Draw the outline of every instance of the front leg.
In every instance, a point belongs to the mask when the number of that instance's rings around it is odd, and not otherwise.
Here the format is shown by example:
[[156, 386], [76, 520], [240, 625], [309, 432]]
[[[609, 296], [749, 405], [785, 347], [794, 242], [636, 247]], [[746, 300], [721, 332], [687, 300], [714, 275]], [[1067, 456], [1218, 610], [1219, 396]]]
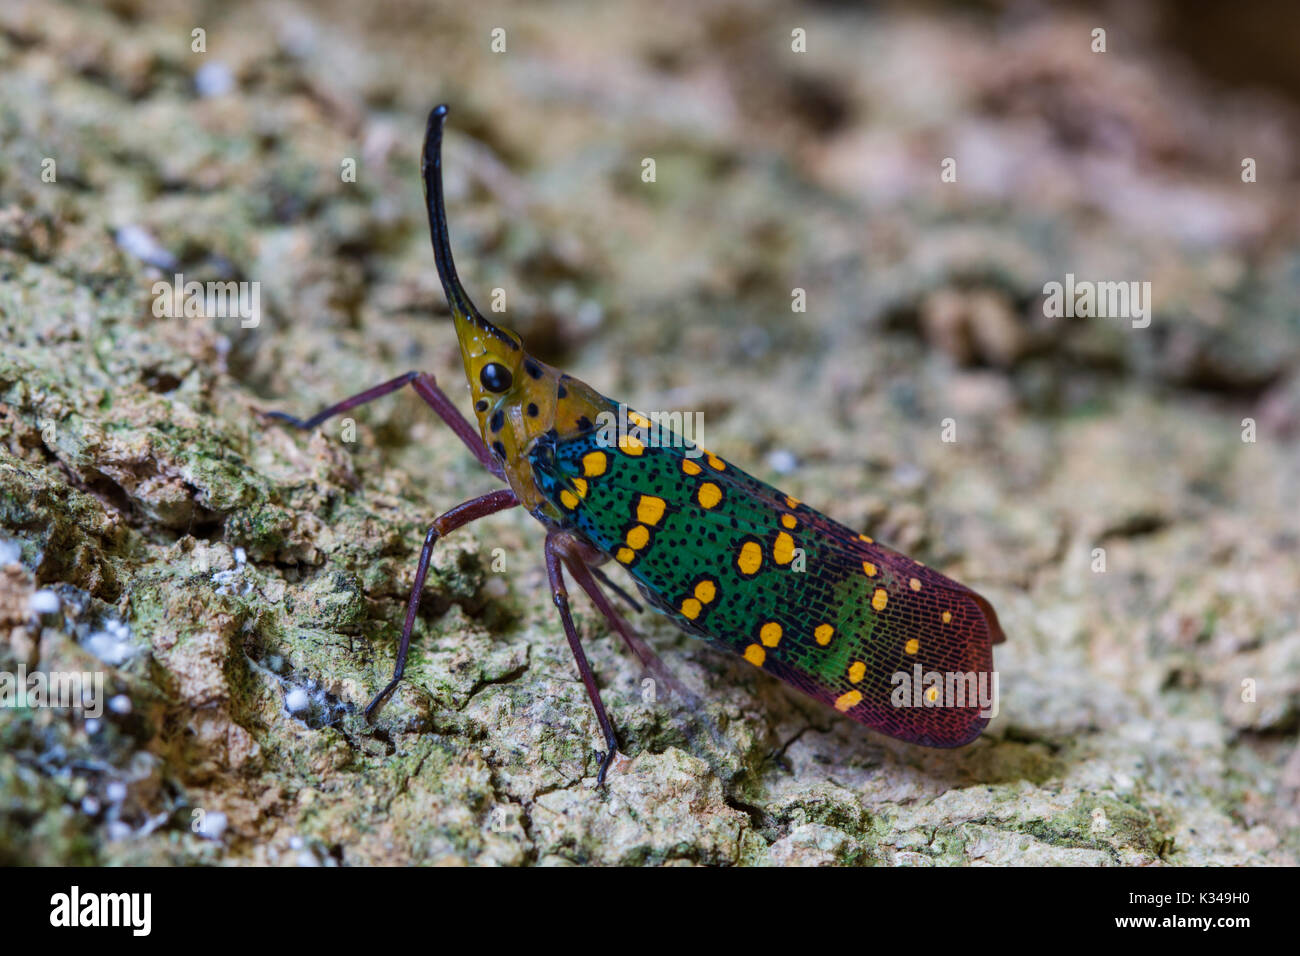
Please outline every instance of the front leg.
[[306, 420], [278, 411], [264, 412], [267, 416], [304, 430], [311, 429], [334, 416], [410, 385], [464, 443], [486, 469], [499, 479], [505, 479], [503, 468], [491, 454], [478, 431], [438, 386], [433, 376], [422, 372], [412, 371], [329, 406]]
[[365, 708], [365, 717], [370, 720], [400, 683], [403, 676], [412, 634], [433, 548], [440, 538], [477, 519], [519, 505], [519, 500], [511, 489], [502, 489], [460, 504], [437, 518], [427, 532], [409, 599], [393, 676], [389, 683]]

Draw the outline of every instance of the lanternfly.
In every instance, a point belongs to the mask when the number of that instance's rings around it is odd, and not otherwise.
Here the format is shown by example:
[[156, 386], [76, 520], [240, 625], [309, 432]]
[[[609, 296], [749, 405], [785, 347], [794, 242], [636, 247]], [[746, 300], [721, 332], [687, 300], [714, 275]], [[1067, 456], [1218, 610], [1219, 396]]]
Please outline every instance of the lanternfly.
[[435, 259], [456, 330], [478, 426], [465, 419], [428, 373], [411, 372], [345, 400], [304, 421], [279, 412], [272, 415], [303, 429], [405, 386], [413, 387], [491, 473], [509, 486], [463, 503], [436, 518], [426, 536], [409, 601], [392, 678], [366, 708], [371, 717], [401, 681], [431, 553], [438, 539], [479, 518], [516, 506], [524, 506], [546, 528], [545, 559], [553, 599], [607, 745], [597, 776], [602, 783], [618, 743], [570, 614], [567, 571], [645, 666], [671, 685], [668, 671], [608, 599], [601, 585], [622, 594], [600, 567], [615, 564], [632, 577], [645, 599], [686, 631], [727, 650], [863, 724], [899, 739], [933, 747], [958, 747], [978, 737], [989, 717], [975, 696], [951, 702], [933, 684], [920, 696], [924, 706], [898, 705], [896, 674], [934, 673], [986, 680], [992, 672], [992, 645], [1005, 640], [992, 605], [970, 589], [848, 528], [688, 442], [648, 443], [637, 433], [652, 423], [637, 412], [628, 413], [632, 427], [611, 444], [591, 424], [620, 406], [588, 385], [526, 354], [519, 336], [486, 320], [461, 287], [451, 255], [441, 176], [441, 139], [448, 108], [440, 105], [429, 114], [422, 167]]

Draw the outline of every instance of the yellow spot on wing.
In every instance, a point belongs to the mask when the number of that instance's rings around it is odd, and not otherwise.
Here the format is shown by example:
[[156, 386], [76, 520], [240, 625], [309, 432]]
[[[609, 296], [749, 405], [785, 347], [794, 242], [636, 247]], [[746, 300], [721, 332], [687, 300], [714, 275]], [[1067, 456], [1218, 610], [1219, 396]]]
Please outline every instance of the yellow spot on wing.
[[857, 683], [861, 681], [865, 675], [866, 671], [866, 664], [861, 661], [855, 661], [850, 666], [848, 670], [848, 676], [851, 683]]
[[629, 411], [627, 416], [629, 421], [635, 425], [642, 428], [648, 428], [652, 425], [651, 421], [639, 413], [634, 411]]
[[783, 531], [778, 534], [773, 547], [773, 557], [777, 564], [783, 565], [788, 563], [793, 559], [795, 547], [792, 537], [786, 532]]
[[916, 638], [911, 638], [906, 643], [904, 649], [907, 654], [914, 655], [919, 651], [919, 640]]
[[718, 471], [723, 471], [726, 467], [725, 463], [719, 458], [711, 453], [707, 452], [705, 454], [710, 467]]
[[658, 523], [665, 511], [665, 500], [656, 496], [641, 494], [638, 500], [637, 509], [637, 520], [648, 525], [654, 525]]
[[644, 451], [645, 445], [640, 439], [633, 435], [628, 434], [619, 437], [618, 444], [619, 449], [626, 454], [633, 456], [640, 456]]
[[588, 477], [598, 477], [606, 472], [608, 464], [608, 457], [604, 451], [592, 451], [583, 456], [582, 461], [584, 475]]
[[870, 544], [874, 543], [872, 538], [864, 534], [859, 534], [858, 539], [864, 542]]
[[680, 608], [681, 614], [689, 619], [694, 620], [698, 617], [702, 609], [701, 602], [695, 598], [686, 598], [682, 603]]
[[873, 578], [877, 573], [877, 569], [875, 565], [868, 561], [863, 561], [863, 568], [866, 575]]
[[944, 611], [942, 615], [942, 621], [946, 624], [951, 622], [952, 618], [952, 613], [949, 611]]
[[766, 655], [764, 648], [756, 644], [750, 644], [745, 650], [743, 654], [745, 660], [757, 667], [761, 667], [765, 661]]
[[797, 521], [793, 515], [786, 514], [781, 517], [782, 526], [788, 529], [794, 529], [797, 525]]
[[861, 692], [857, 690], [851, 690], [839, 696], [836, 700], [834, 705], [840, 712], [845, 712], [862, 702], [863, 696]]
[[588, 491], [588, 482], [582, 478], [573, 478], [572, 482], [575, 491], [579, 498], [585, 498]]
[[886, 606], [888, 598], [887, 592], [882, 588], [877, 588], [874, 593], [872, 599], [872, 607], [877, 611], [883, 611]]
[[763, 624], [760, 630], [760, 641], [767, 647], [776, 647], [782, 636], [782, 626], [778, 623], [774, 621]]
[[616, 554], [616, 558], [620, 563], [629, 564], [635, 559], [636, 555], [634, 551], [624, 547], [619, 549]]
[[922, 586], [920, 581], [916, 578], [910, 578], [909, 585], [913, 591], [920, 591]]
[[698, 582], [693, 592], [696, 598], [703, 603], [707, 604], [712, 602], [716, 596], [716, 586], [714, 582], [710, 580], [706, 580]]
[[800, 503], [800, 500], [789, 495], [785, 495], [785, 499], [787, 506], [794, 510]]
[[637, 525], [627, 532], [626, 539], [626, 543], [633, 549], [639, 550], [645, 547], [649, 540], [649, 531], [644, 525]]
[[834, 634], [834, 628], [829, 624], [823, 623], [816, 628], [814, 632], [814, 636], [818, 644], [824, 646], [829, 643]]
[[743, 574], [750, 575], [756, 574], [762, 564], [762, 552], [760, 547], [755, 541], [746, 541], [739, 552], [737, 563]]
[[926, 690], [924, 695], [925, 699], [928, 703], [933, 704], [938, 700], [939, 694], [938, 687], [932, 686]]
[[571, 510], [577, 507], [579, 500], [577, 496], [567, 489], [562, 489], [560, 495], [560, 500], [564, 507]]
[[682, 458], [682, 469], [685, 474], [689, 476], [694, 476], [700, 474], [702, 469], [696, 462], [686, 458]]
[[702, 507], [706, 509], [710, 509], [716, 506], [722, 499], [722, 493], [719, 487], [715, 484], [711, 482], [704, 482], [699, 487], [697, 494], [697, 500]]

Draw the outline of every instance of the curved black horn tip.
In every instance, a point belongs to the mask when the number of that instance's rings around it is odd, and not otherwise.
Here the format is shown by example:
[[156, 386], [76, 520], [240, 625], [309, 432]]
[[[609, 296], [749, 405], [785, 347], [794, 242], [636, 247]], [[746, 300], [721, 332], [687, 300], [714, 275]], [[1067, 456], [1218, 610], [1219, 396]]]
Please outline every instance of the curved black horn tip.
[[421, 166], [422, 172], [427, 178], [431, 165], [437, 165], [441, 142], [442, 132], [449, 107], [445, 104], [440, 104], [432, 109], [427, 120], [425, 141], [421, 159]]
[[441, 128], [449, 111], [447, 104], [440, 104], [432, 109], [428, 117], [427, 126], [429, 133]]

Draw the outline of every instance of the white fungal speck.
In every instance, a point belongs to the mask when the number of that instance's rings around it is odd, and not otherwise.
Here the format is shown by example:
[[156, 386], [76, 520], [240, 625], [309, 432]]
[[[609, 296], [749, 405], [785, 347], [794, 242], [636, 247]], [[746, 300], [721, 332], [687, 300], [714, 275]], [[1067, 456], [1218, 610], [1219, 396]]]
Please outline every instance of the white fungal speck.
[[767, 463], [774, 472], [783, 475], [792, 473], [797, 470], [799, 464], [795, 455], [790, 451], [783, 449], [777, 449], [770, 452], [767, 457]]
[[32, 613], [39, 615], [56, 613], [60, 609], [61, 603], [59, 597], [53, 590], [43, 589], [35, 592], [29, 597], [29, 607]]
[[82, 799], [80, 806], [83, 813], [89, 816], [93, 816], [98, 814], [100, 810], [100, 802], [94, 797], [88, 795]]
[[165, 248], [144, 228], [134, 224], [127, 224], [116, 230], [115, 241], [127, 253], [144, 262], [162, 269], [173, 269], [177, 263], [176, 257]]
[[309, 704], [309, 697], [307, 693], [303, 688], [295, 687], [286, 695], [285, 704], [290, 713], [297, 713], [307, 708]]
[[221, 96], [230, 93], [235, 87], [235, 78], [229, 67], [219, 61], [209, 60], [199, 67], [195, 74], [195, 88], [199, 95], [206, 98]]
[[17, 541], [9, 539], [0, 539], [0, 566], [19, 563], [21, 558], [21, 548]]
[[132, 711], [132, 703], [129, 697], [124, 694], [120, 694], [111, 698], [108, 703], [109, 709], [113, 712], [120, 715], [130, 714]]
[[87, 718], [84, 724], [85, 730], [88, 735], [94, 735], [98, 733], [101, 728], [101, 721], [95, 718]]
[[112, 821], [107, 828], [107, 833], [109, 841], [122, 841], [128, 839], [132, 834], [132, 828], [126, 823], [122, 821]]
[[217, 594], [228, 595], [234, 593], [231, 589], [242, 575], [243, 565], [238, 563], [235, 568], [213, 573], [211, 579], [217, 586]]
[[108, 800], [113, 803], [119, 803], [125, 800], [127, 795], [127, 787], [122, 781], [112, 781], [107, 786], [105, 790], [105, 795]]
[[220, 840], [228, 825], [228, 819], [225, 813], [218, 811], [204, 813], [201, 818], [197, 832], [203, 837], [214, 840]]
[[84, 644], [85, 649], [109, 666], [119, 666], [131, 656], [132, 647], [129, 641], [129, 630], [122, 628], [115, 628], [110, 625], [106, 630], [94, 632], [85, 639]]

